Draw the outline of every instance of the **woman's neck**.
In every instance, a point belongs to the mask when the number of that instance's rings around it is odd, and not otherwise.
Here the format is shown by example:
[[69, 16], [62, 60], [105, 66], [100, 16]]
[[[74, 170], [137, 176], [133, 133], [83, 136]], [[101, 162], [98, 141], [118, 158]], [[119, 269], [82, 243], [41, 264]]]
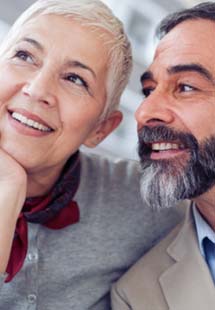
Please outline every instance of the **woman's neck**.
[[54, 185], [58, 179], [61, 174], [64, 165], [60, 165], [60, 166], [51, 167], [46, 169], [41, 170], [43, 171], [32, 172], [32, 171], [27, 174], [28, 179], [27, 182], [27, 197], [33, 197], [42, 196], [48, 193], [50, 190]]

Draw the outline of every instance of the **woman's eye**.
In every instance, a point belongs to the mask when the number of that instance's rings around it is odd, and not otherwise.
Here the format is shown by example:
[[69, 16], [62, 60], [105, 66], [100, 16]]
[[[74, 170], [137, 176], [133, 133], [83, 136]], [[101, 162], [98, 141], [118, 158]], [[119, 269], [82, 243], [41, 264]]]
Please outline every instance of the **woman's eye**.
[[33, 59], [32, 55], [28, 52], [23, 50], [19, 50], [15, 53], [14, 57], [26, 62], [33, 63]]
[[88, 85], [86, 81], [78, 75], [76, 74], [71, 74], [67, 75], [65, 79], [79, 86], [82, 86], [86, 88], [87, 89], [88, 89]]
[[151, 87], [146, 87], [148, 88], [143, 88], [142, 91], [142, 93], [146, 99], [153, 91], [155, 89]]

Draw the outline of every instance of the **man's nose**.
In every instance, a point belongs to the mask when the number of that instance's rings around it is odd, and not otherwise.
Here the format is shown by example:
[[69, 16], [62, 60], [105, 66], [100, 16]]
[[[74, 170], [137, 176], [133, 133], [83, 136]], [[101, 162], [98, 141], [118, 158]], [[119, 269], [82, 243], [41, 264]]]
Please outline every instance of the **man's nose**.
[[135, 113], [135, 117], [137, 122], [138, 128], [141, 128], [146, 125], [150, 126], [163, 125], [171, 124], [174, 120], [175, 116], [170, 104], [169, 99], [166, 98], [161, 95], [156, 95], [152, 93], [149, 97], [145, 98], [138, 108]]
[[28, 97], [33, 101], [43, 103], [47, 105], [52, 106], [56, 103], [56, 88], [54, 84], [54, 82], [53, 75], [47, 70], [41, 70], [36, 72], [31, 76], [31, 77], [27, 79], [22, 89], [24, 95]]

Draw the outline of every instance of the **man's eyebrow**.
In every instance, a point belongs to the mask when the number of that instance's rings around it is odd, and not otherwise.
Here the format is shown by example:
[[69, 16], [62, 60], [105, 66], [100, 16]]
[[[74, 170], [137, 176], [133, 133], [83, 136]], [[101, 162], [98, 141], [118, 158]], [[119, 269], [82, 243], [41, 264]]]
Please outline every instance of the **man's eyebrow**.
[[91, 73], [96, 80], [96, 74], [90, 67], [79, 61], [75, 60], [68, 60], [65, 65], [69, 67], [73, 67], [80, 68], [87, 70], [90, 72], [91, 72]]
[[147, 71], [143, 73], [140, 78], [140, 82], [142, 83], [147, 80], [154, 80], [153, 75], [151, 71]]
[[190, 63], [192, 64], [182, 64], [174, 66], [171, 67], [167, 70], [169, 74], [173, 74], [183, 72], [196, 72], [200, 74], [202, 76], [208, 80], [212, 83], [215, 84], [215, 83], [214, 79], [212, 75], [206, 68], [199, 64], [195, 63]]

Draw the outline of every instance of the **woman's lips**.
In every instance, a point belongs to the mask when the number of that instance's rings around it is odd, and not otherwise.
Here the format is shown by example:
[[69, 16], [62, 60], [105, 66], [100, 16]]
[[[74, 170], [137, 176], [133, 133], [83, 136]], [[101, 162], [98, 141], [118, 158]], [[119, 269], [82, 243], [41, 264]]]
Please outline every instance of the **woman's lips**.
[[28, 110], [20, 109], [9, 109], [8, 111], [13, 119], [14, 119], [20, 122], [25, 125], [33, 128], [37, 130], [45, 131], [49, 131], [49, 132], [54, 130], [50, 125], [38, 116], [27, 111]]
[[46, 132], [48, 132], [52, 131], [50, 127], [45, 126], [39, 122], [35, 121], [30, 118], [28, 118], [24, 116], [23, 115], [16, 112], [13, 112], [11, 115], [12, 118], [29, 127], [32, 128]]
[[19, 133], [26, 135], [40, 137], [49, 134], [54, 131], [50, 126], [39, 117], [37, 115], [29, 113], [28, 111], [22, 110], [18, 109], [20, 110], [9, 110], [8, 113], [10, 123], [12, 127], [16, 129]]

